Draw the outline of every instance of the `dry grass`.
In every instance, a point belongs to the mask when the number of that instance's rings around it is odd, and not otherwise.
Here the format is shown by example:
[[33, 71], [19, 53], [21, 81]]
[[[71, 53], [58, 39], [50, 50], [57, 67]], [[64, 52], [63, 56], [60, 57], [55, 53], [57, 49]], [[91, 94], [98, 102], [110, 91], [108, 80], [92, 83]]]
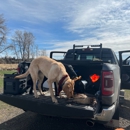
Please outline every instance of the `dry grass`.
[[13, 70], [17, 68], [18, 64], [0, 64], [0, 70]]

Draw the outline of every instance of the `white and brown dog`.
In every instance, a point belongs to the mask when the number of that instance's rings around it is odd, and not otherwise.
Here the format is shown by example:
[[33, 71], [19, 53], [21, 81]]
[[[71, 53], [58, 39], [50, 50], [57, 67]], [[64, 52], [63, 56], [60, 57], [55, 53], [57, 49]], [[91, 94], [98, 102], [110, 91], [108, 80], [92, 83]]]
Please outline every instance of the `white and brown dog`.
[[[41, 90], [41, 85], [45, 75], [46, 78], [47, 76], [47, 80], [51, 97], [53, 102], [57, 103], [58, 102], [54, 95], [52, 87], [52, 83], [55, 82], [57, 83], [57, 85], [59, 92], [59, 94], [62, 89], [67, 96], [67, 98], [69, 98], [73, 97], [73, 96], [75, 81], [80, 79], [82, 77], [76, 77], [75, 79], [71, 80], [64, 66], [61, 62], [58, 62], [50, 58], [45, 56], [41, 56], [33, 60], [30, 65], [27, 71], [23, 74], [17, 76], [14, 78], [22, 78], [27, 77], [30, 73], [33, 83], [34, 96], [37, 98], [38, 98], [38, 95], [36, 89], [36, 84], [38, 80], [38, 88], [40, 93], [43, 94]], [[62, 86], [60, 89], [59, 86], [62, 85]]]

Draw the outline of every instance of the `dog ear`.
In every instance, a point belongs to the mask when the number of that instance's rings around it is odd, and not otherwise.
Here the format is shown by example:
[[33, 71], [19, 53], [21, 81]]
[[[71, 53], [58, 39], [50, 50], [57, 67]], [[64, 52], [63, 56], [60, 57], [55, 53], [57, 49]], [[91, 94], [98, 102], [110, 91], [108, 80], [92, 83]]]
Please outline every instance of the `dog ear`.
[[76, 81], [82, 78], [80, 77], [82, 76], [80, 76], [75, 78], [72, 80]]

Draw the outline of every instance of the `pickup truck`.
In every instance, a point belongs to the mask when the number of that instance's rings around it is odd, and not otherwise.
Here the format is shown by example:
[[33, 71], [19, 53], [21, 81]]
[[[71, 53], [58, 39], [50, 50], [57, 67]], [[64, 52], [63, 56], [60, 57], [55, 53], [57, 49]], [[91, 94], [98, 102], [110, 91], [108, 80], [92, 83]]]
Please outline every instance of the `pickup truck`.
[[[82, 76], [82, 81], [86, 81], [84, 92], [87, 96], [94, 97], [96, 100], [97, 104], [93, 106], [89, 104], [83, 104], [72, 102], [66, 99], [61, 99], [56, 96], [58, 100], [58, 104], [53, 103], [49, 95], [42, 96], [38, 99], [35, 98], [30, 94], [26, 92], [24, 93], [15, 95], [10, 93], [7, 94], [5, 93], [0, 94], [0, 100], [1, 100], [9, 104], [17, 107], [27, 111], [30, 111], [44, 115], [61, 117], [68, 118], [75, 118], [86, 119], [86, 123], [90, 126], [94, 126], [95, 121], [96, 122], [113, 127], [119, 127], [119, 97], [121, 89], [130, 89], [130, 66], [126, 64], [127, 57], [124, 61], [122, 55], [130, 51], [119, 51], [119, 61], [113, 50], [109, 48], [103, 48], [101, 43], [100, 45], [73, 45], [73, 48], [68, 50], [67, 52], [59, 51], [53, 51], [50, 53], [50, 57], [64, 64], [68, 64], [72, 66], [77, 75]], [[18, 70], [19, 74], [24, 73], [30, 65], [30, 62], [21, 62], [18, 66]], [[30, 85], [32, 84], [30, 77], [27, 77], [27, 84]], [[92, 81], [92, 76], [96, 76], [94, 75], [98, 75], [98, 79]], [[58, 56], [58, 59], [55, 57]]]

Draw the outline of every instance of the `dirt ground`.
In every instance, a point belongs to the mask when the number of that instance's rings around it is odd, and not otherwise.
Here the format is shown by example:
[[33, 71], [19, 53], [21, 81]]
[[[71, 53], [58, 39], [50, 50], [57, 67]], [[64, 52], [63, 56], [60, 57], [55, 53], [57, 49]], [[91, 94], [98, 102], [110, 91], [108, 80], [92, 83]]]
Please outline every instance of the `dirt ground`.
[[[107, 128], [100, 124], [95, 124], [95, 126], [91, 128], [92, 127], [87, 127], [85, 123], [86, 120], [67, 119], [55, 117], [50, 117], [39, 115], [35, 113], [31, 112], [25, 112], [22, 110], [18, 108], [0, 102], [0, 104], [2, 104], [2, 106], [0, 106], [0, 130], [54, 130], [76, 130], [110, 130], [110, 128]], [[126, 130], [130, 130], [130, 99], [124, 99], [123, 103], [120, 104], [120, 127], [124, 128]]]

